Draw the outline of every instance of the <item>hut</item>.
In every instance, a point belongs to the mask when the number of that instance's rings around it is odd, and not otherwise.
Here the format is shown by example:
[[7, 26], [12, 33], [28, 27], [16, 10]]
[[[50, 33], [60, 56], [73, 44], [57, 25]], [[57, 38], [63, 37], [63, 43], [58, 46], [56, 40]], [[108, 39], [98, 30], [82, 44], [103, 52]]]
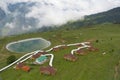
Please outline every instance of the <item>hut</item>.
[[91, 46], [91, 47], [88, 48], [89, 51], [98, 51], [98, 49]]
[[31, 58], [34, 59], [38, 58], [42, 55], [47, 54], [47, 52], [38, 52], [38, 53], [32, 56]]
[[65, 45], [60, 45], [55, 47], [51, 50], [55, 51], [59, 51], [61, 49], [66, 49], [68, 47]]
[[15, 67], [15, 69], [19, 70], [18, 69], [28, 72], [30, 71], [30, 67], [25, 65], [24, 63], [18, 63]]
[[80, 47], [84, 45], [81, 44], [77, 44], [76, 46]]
[[90, 40], [87, 44], [86, 42], [86, 45], [92, 45], [92, 42]]
[[38, 54], [43, 54], [41, 55], [47, 54], [48, 54], [48, 53], [44, 51], [42, 52], [38, 52]]
[[41, 53], [38, 53], [34, 55], [33, 54], [31, 58], [34, 59], [35, 59], [41, 56]]
[[53, 67], [49, 66], [43, 66], [45, 67], [40, 67], [40, 70], [41, 74], [51, 75], [55, 75], [57, 70]]
[[24, 71], [29, 72], [30, 71], [30, 67], [28, 66], [23, 66], [21, 69]]
[[75, 53], [75, 54], [80, 55], [86, 55], [86, 51], [81, 49], [79, 51], [78, 49]]
[[15, 69], [20, 69], [26, 64], [22, 63], [17, 63], [17, 66], [16, 64]]
[[42, 64], [47, 61], [47, 57], [43, 55], [42, 55], [38, 58], [37, 58], [35, 62], [37, 63], [35, 64]]
[[64, 59], [71, 61], [76, 61], [77, 59], [77, 57], [71, 54], [65, 54], [64, 57]]
[[68, 46], [64, 45], [60, 47], [62, 49], [66, 49], [67, 47]]
[[61, 49], [59, 47], [55, 47], [51, 50], [55, 51], [59, 51]]

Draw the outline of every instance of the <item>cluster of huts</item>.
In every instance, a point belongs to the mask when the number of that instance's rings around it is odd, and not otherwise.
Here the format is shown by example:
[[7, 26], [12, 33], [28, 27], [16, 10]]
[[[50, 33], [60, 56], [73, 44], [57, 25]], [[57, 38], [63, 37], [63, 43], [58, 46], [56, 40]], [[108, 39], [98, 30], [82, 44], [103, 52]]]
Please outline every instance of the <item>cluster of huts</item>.
[[[42, 64], [46, 62], [47, 61], [47, 57], [43, 55], [48, 53], [44, 52], [40, 52], [34, 55], [32, 55], [31, 59], [35, 61], [33, 64]], [[57, 71], [54, 67], [48, 66], [43, 66], [45, 67], [40, 67], [40, 73], [43, 74], [51, 75], [55, 75], [56, 71]], [[22, 62], [23, 63], [20, 62], [19, 64], [18, 62], [14, 68], [17, 70], [22, 70], [28, 72], [31, 70], [30, 66], [29, 66]]]
[[[48, 60], [46, 56], [43, 55], [48, 54], [47, 52], [39, 52], [39, 53], [32, 55], [31, 59], [35, 61], [34, 64], [42, 64], [46, 62]], [[43, 74], [51, 75], [55, 75], [57, 70], [53, 67], [49, 66], [42, 66], [44, 67], [40, 67], [40, 73]], [[76, 51], [75, 52], [76, 55], [85, 55], [90, 51], [98, 51], [98, 49], [94, 47], [89, 44], [86, 44], [91, 46], [85, 49], [80, 49]], [[28, 66], [24, 64], [26, 63], [18, 63], [15, 68], [18, 69], [22, 69], [24, 71], [29, 72], [31, 68]], [[73, 61], [73, 62], [77, 60], [78, 58], [74, 55], [70, 53], [71, 54], [66, 54], [64, 55], [64, 59], [68, 60], [69, 61]], [[51, 51], [59, 51], [61, 49], [65, 49], [68, 47], [65, 45], [61, 45], [63, 46], [58, 46], [51, 49]], [[84, 46], [81, 44], [77, 44], [79, 45], [75, 45], [79, 47]]]
[[[42, 74], [51, 75], [55, 75], [57, 70], [58, 69], [53, 68], [55, 67], [47, 66], [42, 66], [44, 67], [40, 67], [40, 73]], [[25, 65], [25, 63], [18, 63], [15, 67], [15, 69], [20, 70], [24, 70], [22, 71], [29, 72], [31, 70], [30, 66]]]
[[[76, 55], [81, 55], [81, 56], [85, 55], [90, 51], [98, 51], [98, 49], [92, 46], [91, 47], [84, 49], [80, 49], [76, 51], [75, 52]], [[78, 58], [74, 55], [70, 53], [69, 54], [65, 54], [64, 57], [65, 60], [72, 61], [76, 61]], [[77, 45], [80, 46], [82, 45]]]
[[29, 72], [31, 68], [29, 67], [31, 66], [28, 66], [24, 63], [20, 63], [22, 62], [18, 63], [17, 64], [15, 67], [15, 69], [19, 70], [23, 70], [24, 71]]

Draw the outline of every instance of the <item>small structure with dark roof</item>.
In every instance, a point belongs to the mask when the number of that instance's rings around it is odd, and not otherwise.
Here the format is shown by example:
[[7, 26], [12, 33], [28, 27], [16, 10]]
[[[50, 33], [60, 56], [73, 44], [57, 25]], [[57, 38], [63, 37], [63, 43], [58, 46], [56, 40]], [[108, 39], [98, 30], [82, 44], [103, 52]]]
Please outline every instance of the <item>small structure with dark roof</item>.
[[80, 55], [86, 55], [86, 51], [81, 49], [79, 51], [78, 49], [75, 53], [75, 54]]
[[58, 47], [54, 48], [53, 47], [52, 51], [59, 51], [61, 49]]
[[98, 51], [98, 49], [91, 46], [91, 47], [88, 48], [89, 51]]
[[16, 64], [15, 69], [20, 69], [26, 64], [22, 63], [17, 63], [17, 66]]
[[76, 46], [80, 47], [84, 45], [81, 44], [77, 44]]
[[37, 52], [43, 55], [45, 54], [49, 54], [48, 53], [43, 51], [44, 52]]
[[57, 70], [53, 67], [49, 66], [43, 66], [45, 67], [40, 67], [40, 70], [41, 74], [51, 75], [55, 75]]
[[64, 59], [71, 61], [76, 61], [77, 59], [77, 57], [71, 54], [65, 54], [64, 57]]
[[68, 47], [65, 45], [60, 47], [62, 49], [66, 49]]
[[39, 52], [31, 57], [33, 58], [31, 59], [35, 59], [38, 58], [42, 55], [47, 54], [47, 52]]
[[58, 51], [62, 49], [66, 49], [67, 47], [67, 45], [60, 45], [53, 47], [52, 51]]
[[15, 67], [15, 69], [19, 70], [17, 69], [22, 69], [24, 71], [29, 72], [30, 71], [30, 67], [25, 65], [24, 63], [18, 63]]

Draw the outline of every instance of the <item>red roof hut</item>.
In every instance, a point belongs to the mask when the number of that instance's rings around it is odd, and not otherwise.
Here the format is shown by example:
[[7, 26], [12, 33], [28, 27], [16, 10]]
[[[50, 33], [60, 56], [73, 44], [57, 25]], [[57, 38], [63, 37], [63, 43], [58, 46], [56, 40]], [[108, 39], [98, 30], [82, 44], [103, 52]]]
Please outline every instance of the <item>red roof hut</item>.
[[89, 51], [98, 51], [98, 49], [91, 46], [91, 47], [88, 48]]
[[85, 51], [81, 49], [79, 50], [77, 50], [75, 54], [80, 55], [86, 55], [86, 51]]
[[51, 75], [55, 75], [57, 70], [54, 68], [50, 66], [43, 66], [45, 67], [40, 67], [40, 70], [41, 74]]
[[79, 47], [84, 46], [81, 44], [77, 44], [79, 45], [75, 45]]
[[26, 64], [22, 63], [19, 63], [15, 66], [16, 69], [20, 69]]
[[39, 52], [31, 57], [33, 58], [31, 59], [35, 59], [38, 58], [42, 55], [47, 54], [47, 52]]
[[60, 47], [62, 49], [66, 49], [67, 47], [68, 46], [64, 45]]
[[61, 49], [58, 47], [54, 48], [51, 50], [55, 51], [59, 51]]
[[64, 57], [64, 59], [71, 61], [76, 61], [77, 59], [77, 57], [71, 54], [65, 54]]
[[22, 70], [28, 72], [30, 71], [30, 67], [28, 66], [24, 66], [23, 65]]
[[15, 69], [22, 69], [24, 71], [29, 72], [30, 71], [30, 67], [25, 65], [24, 63], [18, 63], [15, 67]]

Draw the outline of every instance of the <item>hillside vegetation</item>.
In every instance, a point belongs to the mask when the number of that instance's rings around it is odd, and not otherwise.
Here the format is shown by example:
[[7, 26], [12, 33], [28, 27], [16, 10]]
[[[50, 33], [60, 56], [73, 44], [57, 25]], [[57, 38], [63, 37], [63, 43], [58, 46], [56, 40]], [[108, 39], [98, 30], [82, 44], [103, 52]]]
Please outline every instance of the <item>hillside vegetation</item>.
[[120, 7], [118, 7], [113, 9], [112, 9], [108, 11], [103, 12], [95, 14], [84, 16], [86, 17], [82, 20], [79, 20], [74, 22], [73, 20], [73, 22], [69, 22], [69, 23], [64, 25], [64, 27], [68, 27], [69, 29], [69, 27], [75, 29], [73, 28], [77, 28], [85, 26], [90, 26], [94, 25], [98, 24], [96, 25], [100, 24], [113, 23], [120, 23]]
[[[10, 52], [5, 49], [6, 44], [7, 44], [10, 42], [28, 38], [41, 37], [51, 41], [52, 45], [47, 49], [56, 45], [63, 44], [73, 43], [87, 41], [93, 41], [93, 45], [100, 50], [97, 52], [88, 52], [90, 53], [84, 56], [77, 56], [78, 58], [79, 59], [75, 62], [71, 62], [64, 60], [63, 56], [66, 54], [70, 53], [71, 50], [75, 48], [76, 47], [70, 47], [66, 49], [55, 52], [51, 52], [55, 55], [55, 58], [53, 64], [54, 67], [57, 68], [57, 74], [53, 76], [48, 76], [40, 74], [40, 67], [43, 66], [43, 65], [39, 66], [31, 65], [32, 69], [30, 72], [26, 72], [19, 70], [14, 70], [13, 67], [10, 68], [0, 73], [0, 78], [2, 78], [4, 80], [120, 80], [120, 71], [119, 73], [120, 67], [120, 43], [120, 24], [100, 24], [102, 25], [97, 25], [86, 27], [81, 28], [76, 30], [70, 30], [66, 28], [60, 29], [60, 30], [45, 32], [32, 33], [24, 34], [16, 36], [12, 36], [3, 38], [0, 39], [0, 68], [4, 67], [6, 64], [6, 58], [11, 55], [15, 55], [18, 58], [26, 53], [21, 54], [15, 53]], [[105, 52], [106, 53], [105, 55], [101, 54]], [[117, 66], [117, 73], [115, 69]], [[44, 64], [44, 65], [48, 65], [48, 63]]]

